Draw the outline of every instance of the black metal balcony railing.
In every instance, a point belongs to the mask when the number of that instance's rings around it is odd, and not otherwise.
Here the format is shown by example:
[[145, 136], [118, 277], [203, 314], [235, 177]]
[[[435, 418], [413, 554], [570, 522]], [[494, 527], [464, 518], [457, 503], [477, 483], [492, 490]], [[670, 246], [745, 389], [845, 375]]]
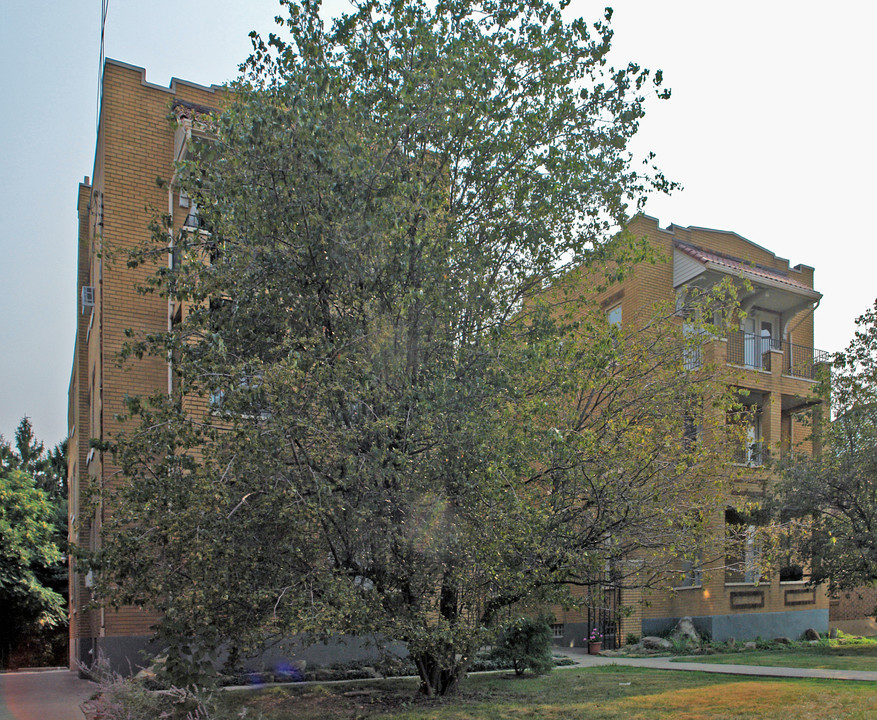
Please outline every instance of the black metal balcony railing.
[[828, 352], [767, 337], [741, 331], [730, 333], [728, 340], [727, 363], [753, 369], [771, 370], [771, 349], [782, 352], [783, 374], [794, 377], [809, 379], [816, 379], [817, 365], [830, 361], [830, 356]]
[[817, 367], [821, 364], [828, 363], [831, 358], [829, 352], [815, 349], [811, 347], [797, 345], [790, 343], [784, 343], [784, 373], [791, 376], [815, 380], [817, 375]]
[[780, 342], [770, 337], [764, 337], [741, 331], [729, 333], [728, 344], [728, 354], [727, 359], [728, 363], [754, 369], [770, 370], [770, 349], [780, 350]]
[[683, 350], [683, 366], [685, 370], [691, 371], [696, 370], [701, 368], [703, 364], [703, 352], [701, 347], [697, 346], [687, 347]]

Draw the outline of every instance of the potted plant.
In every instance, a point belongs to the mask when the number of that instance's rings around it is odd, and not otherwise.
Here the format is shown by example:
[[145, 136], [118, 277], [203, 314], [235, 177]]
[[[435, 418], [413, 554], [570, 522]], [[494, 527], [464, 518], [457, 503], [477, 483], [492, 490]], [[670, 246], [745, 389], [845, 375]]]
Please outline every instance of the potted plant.
[[603, 635], [595, 626], [586, 639], [588, 646], [588, 654], [599, 654], [602, 650], [602, 645]]

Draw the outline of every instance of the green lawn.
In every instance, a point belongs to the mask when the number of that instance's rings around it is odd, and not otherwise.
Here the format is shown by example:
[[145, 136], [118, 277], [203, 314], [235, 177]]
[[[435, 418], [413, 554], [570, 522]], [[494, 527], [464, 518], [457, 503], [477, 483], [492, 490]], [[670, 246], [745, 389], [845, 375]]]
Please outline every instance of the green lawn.
[[861, 641], [844, 644], [782, 647], [769, 650], [740, 651], [713, 655], [673, 658], [677, 662], [690, 661], [712, 663], [829, 669], [877, 671], [877, 641]]
[[607, 666], [601, 668], [557, 670], [545, 677], [523, 678], [496, 674], [473, 676], [466, 680], [459, 695], [450, 699], [432, 700], [417, 698], [413, 681], [376, 681], [366, 684], [316, 685], [225, 693], [223, 698], [228, 710], [238, 712], [247, 705], [248, 716], [261, 714], [267, 720], [325, 720], [329, 718], [393, 718], [399, 720], [481, 720], [505, 718], [609, 720], [617, 719], [740, 720], [759, 718], [786, 720], [792, 715], [830, 720], [836, 718], [863, 720], [877, 717], [877, 687], [870, 683], [817, 680], [742, 680], [730, 676]]

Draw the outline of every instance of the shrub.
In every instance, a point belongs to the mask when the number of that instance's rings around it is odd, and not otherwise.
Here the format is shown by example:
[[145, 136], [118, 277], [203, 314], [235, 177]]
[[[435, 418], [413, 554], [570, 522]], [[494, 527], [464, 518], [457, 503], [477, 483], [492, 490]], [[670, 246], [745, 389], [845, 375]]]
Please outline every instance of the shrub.
[[186, 689], [175, 687], [160, 691], [149, 690], [142, 682], [132, 678], [125, 678], [110, 669], [109, 664], [104, 660], [100, 660], [86, 671], [98, 685], [97, 693], [81, 706], [86, 716], [108, 720], [155, 720], [162, 717], [171, 720], [209, 720], [216, 717], [212, 696], [201, 693], [197, 688]]
[[629, 632], [626, 637], [626, 641], [625, 641], [627, 645], [635, 645], [640, 642], [640, 637], [637, 633]]
[[496, 651], [498, 658], [511, 664], [518, 676], [528, 669], [537, 674], [549, 673], [554, 664], [552, 653], [552, 636], [549, 618], [545, 616], [536, 617], [520, 617], [505, 624], [501, 630]]

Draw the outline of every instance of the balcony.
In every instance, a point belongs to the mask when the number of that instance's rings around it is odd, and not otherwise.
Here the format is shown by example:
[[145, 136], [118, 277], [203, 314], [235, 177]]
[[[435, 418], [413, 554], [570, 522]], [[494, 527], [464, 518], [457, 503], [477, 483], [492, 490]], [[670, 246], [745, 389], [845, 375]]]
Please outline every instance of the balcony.
[[[729, 364], [741, 366], [748, 369], [771, 371], [772, 357], [782, 362], [782, 375], [811, 380], [816, 380], [818, 364], [830, 362], [830, 353], [810, 347], [799, 345], [769, 337], [741, 331], [730, 333], [728, 339], [727, 360]], [[780, 352], [782, 357], [776, 357]]]
[[825, 364], [831, 362], [831, 354], [825, 351], [790, 343], [783, 343], [784, 361], [783, 373], [790, 376], [815, 380], [817, 376], [817, 367], [821, 364]]

